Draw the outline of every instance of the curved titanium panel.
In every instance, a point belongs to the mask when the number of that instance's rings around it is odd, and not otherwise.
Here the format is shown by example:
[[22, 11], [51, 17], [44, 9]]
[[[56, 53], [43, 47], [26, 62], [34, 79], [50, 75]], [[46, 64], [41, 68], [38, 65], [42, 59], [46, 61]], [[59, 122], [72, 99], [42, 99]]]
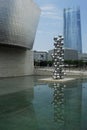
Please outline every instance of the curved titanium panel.
[[35, 38], [36, 29], [38, 24], [40, 14], [40, 10], [36, 4], [31, 0], [0, 0], [0, 44], [6, 44], [18, 46], [23, 47], [28, 49], [32, 49], [34, 40]]

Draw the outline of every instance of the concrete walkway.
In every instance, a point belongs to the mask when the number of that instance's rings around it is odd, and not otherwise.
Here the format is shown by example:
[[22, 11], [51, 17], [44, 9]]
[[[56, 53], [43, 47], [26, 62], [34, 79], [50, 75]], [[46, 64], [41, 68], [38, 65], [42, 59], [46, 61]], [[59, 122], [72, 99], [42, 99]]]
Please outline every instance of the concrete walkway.
[[[44, 75], [48, 76], [51, 76], [53, 73], [53, 68], [35, 68], [35, 72], [34, 70], [36, 76], [37, 75], [41, 75], [46, 76]], [[66, 75], [69, 76], [87, 76], [87, 70], [65, 70]]]

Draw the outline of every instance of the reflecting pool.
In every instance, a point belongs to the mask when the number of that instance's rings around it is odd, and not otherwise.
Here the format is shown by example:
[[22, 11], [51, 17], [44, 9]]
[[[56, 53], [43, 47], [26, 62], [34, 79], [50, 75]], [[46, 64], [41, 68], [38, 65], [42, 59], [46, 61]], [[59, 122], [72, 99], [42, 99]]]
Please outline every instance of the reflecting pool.
[[82, 79], [77, 80], [67, 83], [62, 84], [56, 83], [44, 83], [38, 82], [38, 77], [17, 77], [19, 78], [14, 78], [0, 79], [0, 130], [87, 130], [87, 80], [80, 80]]

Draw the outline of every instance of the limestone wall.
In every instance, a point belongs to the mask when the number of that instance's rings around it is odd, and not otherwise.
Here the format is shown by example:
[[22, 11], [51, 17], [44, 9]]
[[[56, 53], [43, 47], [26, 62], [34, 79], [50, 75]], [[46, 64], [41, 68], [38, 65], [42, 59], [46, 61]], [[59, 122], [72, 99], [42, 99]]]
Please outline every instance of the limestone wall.
[[21, 48], [15, 47], [6, 46], [4, 47], [5, 46], [0, 46], [0, 77], [8, 77], [17, 76], [32, 75], [33, 73], [34, 66], [33, 63], [33, 53], [32, 51]]

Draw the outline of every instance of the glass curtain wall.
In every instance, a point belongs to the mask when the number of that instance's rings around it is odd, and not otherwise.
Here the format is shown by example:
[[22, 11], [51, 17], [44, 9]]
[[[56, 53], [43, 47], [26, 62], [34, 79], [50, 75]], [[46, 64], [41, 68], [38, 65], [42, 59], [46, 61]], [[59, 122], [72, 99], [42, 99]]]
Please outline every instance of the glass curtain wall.
[[81, 53], [82, 53], [82, 46], [81, 31], [81, 24], [80, 13], [80, 9], [78, 8], [73, 9], [69, 8], [68, 9], [64, 9], [64, 44], [65, 48], [71, 48], [76, 50]]

